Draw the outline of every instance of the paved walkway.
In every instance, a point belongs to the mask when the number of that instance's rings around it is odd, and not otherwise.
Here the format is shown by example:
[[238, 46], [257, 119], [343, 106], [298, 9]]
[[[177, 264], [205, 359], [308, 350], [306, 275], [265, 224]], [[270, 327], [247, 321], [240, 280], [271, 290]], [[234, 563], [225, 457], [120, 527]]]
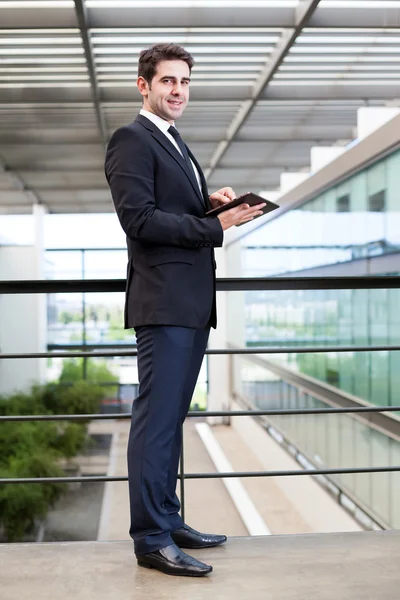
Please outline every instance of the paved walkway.
[[[185, 521], [200, 531], [224, 533], [229, 536], [246, 536], [248, 533], [221, 479], [198, 479], [185, 481]], [[242, 482], [259, 513], [273, 534], [289, 534], [312, 533], [318, 531], [335, 531], [331, 512], [325, 521], [332, 519], [332, 527], [315, 528], [301, 516], [301, 512], [296, 505], [297, 494], [285, 494], [273, 478], [242, 478]], [[101, 541], [128, 540], [129, 516], [128, 482], [111, 482], [105, 484], [103, 502], [97, 539]], [[212, 432], [235, 471], [264, 470], [265, 466], [258, 456], [252, 452], [243, 439], [234, 428], [221, 425], [212, 427]], [[92, 430], [98, 433], [113, 432], [114, 436], [111, 447], [108, 475], [112, 476], [127, 475], [126, 452], [129, 429], [129, 421], [113, 421], [91, 423]], [[200, 420], [195, 418], [186, 420], [184, 430], [185, 454], [185, 472], [215, 472], [216, 470], [201, 439], [196, 430], [195, 425]], [[342, 514], [339, 531], [362, 529], [340, 508]], [[273, 468], [274, 458], [281, 449], [262, 431], [262, 435], [271, 446], [269, 450], [272, 463], [268, 468]], [[320, 494], [334, 505], [335, 511], [339, 508], [327, 494], [320, 489]]]
[[191, 553], [214, 566], [214, 572], [206, 578], [196, 579], [167, 576], [158, 572], [137, 567], [131, 542], [91, 542], [0, 545], [0, 600], [54, 600], [144, 600], [204, 600], [267, 600], [395, 600], [399, 597], [400, 579], [398, 560], [400, 553], [400, 532], [382, 532], [272, 536], [245, 538], [231, 538], [225, 546]]
[[[185, 482], [185, 493], [186, 521], [192, 526], [201, 531], [220, 532], [232, 536], [244, 536], [248, 533], [221, 480], [215, 479], [208, 480], [190, 480]], [[105, 487], [102, 512], [99, 527], [98, 540], [105, 541], [130, 539], [128, 534], [129, 524], [129, 507], [128, 486], [127, 482], [108, 482]], [[96, 432], [113, 430], [115, 436], [112, 445], [108, 476], [127, 475], [126, 452], [129, 429], [129, 421], [114, 421], [110, 423], [104, 423], [93, 426]], [[194, 427], [194, 420], [189, 419], [185, 424], [184, 433], [185, 455], [185, 471], [190, 472], [215, 472], [215, 468], [203, 444]]]
[[[312, 533], [312, 530], [308, 524], [300, 515], [296, 508], [295, 499], [292, 503], [272, 478], [242, 478], [241, 482], [251, 498], [254, 505], [272, 534], [285, 534]], [[257, 456], [252, 452], [242, 438], [233, 428], [221, 425], [213, 427], [212, 431], [215, 437], [235, 471], [263, 471], [264, 467]]]

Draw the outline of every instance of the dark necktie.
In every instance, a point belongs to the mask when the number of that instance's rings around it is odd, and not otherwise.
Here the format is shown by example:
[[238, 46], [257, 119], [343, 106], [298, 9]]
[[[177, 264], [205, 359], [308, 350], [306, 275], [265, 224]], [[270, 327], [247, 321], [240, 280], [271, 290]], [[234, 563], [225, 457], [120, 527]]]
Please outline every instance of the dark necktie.
[[174, 126], [170, 126], [168, 130], [168, 134], [169, 132], [175, 140], [177, 144], [180, 149], [184, 159], [186, 163], [186, 169], [188, 173], [192, 178], [194, 183], [198, 186], [198, 182], [193, 168], [192, 163], [187, 150], [186, 146], [183, 141], [178, 131]]

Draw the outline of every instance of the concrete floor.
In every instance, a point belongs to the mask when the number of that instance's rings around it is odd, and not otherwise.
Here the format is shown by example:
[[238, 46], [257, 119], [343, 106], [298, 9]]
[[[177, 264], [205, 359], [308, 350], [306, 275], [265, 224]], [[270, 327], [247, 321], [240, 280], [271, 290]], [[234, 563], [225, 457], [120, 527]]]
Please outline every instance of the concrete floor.
[[259, 600], [395, 600], [399, 599], [400, 579], [399, 561], [400, 553], [400, 531], [274, 536], [246, 538], [230, 538], [225, 546], [191, 553], [214, 566], [214, 572], [208, 577], [196, 579], [167, 576], [158, 572], [137, 567], [131, 542], [91, 542], [0, 545], [0, 600], [54, 600], [115, 600], [141, 600], [145, 598], [160, 600], [244, 599]]

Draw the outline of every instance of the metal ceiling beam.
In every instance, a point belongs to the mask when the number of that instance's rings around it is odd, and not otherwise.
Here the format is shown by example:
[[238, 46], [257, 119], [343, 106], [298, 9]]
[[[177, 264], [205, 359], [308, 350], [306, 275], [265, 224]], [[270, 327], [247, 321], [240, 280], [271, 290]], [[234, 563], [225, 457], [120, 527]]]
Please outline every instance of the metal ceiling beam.
[[275, 50], [270, 57], [258, 80], [253, 87], [251, 97], [243, 103], [227, 129], [225, 139], [219, 143], [210, 161], [210, 163], [205, 173], [207, 180], [218, 165], [230, 146], [238, 132], [246, 121], [252, 111], [263, 93], [277, 71], [299, 35], [307, 23], [318, 6], [320, 0], [303, 0], [296, 10], [295, 24], [294, 28], [288, 29], [283, 32]]
[[280, 85], [274, 82], [274, 85], [268, 88], [268, 100], [275, 101], [291, 101], [311, 100], [316, 102], [340, 100], [345, 101], [359, 101], [360, 105], [367, 106], [372, 102], [376, 101], [383, 106], [388, 102], [393, 102], [392, 106], [400, 102], [400, 91], [399, 84], [394, 81], [386, 85], [382, 82], [378, 85], [372, 85], [367, 82], [361, 82], [356, 84], [346, 85], [345, 81], [337, 80], [336, 84], [330, 81], [325, 85], [317, 85], [312, 83], [309, 85], [300, 86], [295, 83], [292, 85]]
[[[368, 82], [349, 85], [338, 80], [333, 84], [332, 80], [328, 85], [317, 86], [313, 84], [300, 86], [294, 81], [293, 86], [280, 85], [275, 82], [273, 86], [268, 86], [268, 98], [260, 97], [265, 100], [312, 101], [323, 99], [328, 101], [343, 100], [353, 100], [364, 101], [369, 99], [390, 100], [399, 96], [399, 87], [397, 81], [392, 79], [390, 85], [372, 85]], [[68, 108], [68, 103], [73, 107], [85, 96], [84, 102], [91, 102], [89, 86], [85, 88], [1, 88], [1, 95], [2, 108], [9, 104], [11, 110], [15, 102], [22, 101], [26, 104], [38, 104], [42, 107], [47, 104], [52, 109], [57, 102], [64, 108]], [[252, 87], [232, 85], [233, 86], [195, 87], [191, 88], [191, 102], [203, 102], [207, 99], [210, 104], [210, 111], [212, 111], [212, 102], [243, 103], [250, 97]], [[132, 111], [136, 110], [135, 87], [117, 87], [107, 87], [102, 95], [104, 101], [111, 103], [119, 102], [126, 103], [132, 101]]]
[[[261, 123], [252, 123], [250, 133], [242, 133], [236, 142], [264, 142], [277, 143], [290, 141], [301, 142], [307, 142], [336, 141], [338, 128], [344, 133], [356, 124], [355, 116], [351, 124], [338, 121], [332, 127], [317, 125], [311, 125], [311, 131], [300, 122], [302, 116], [298, 115], [298, 122], [293, 122], [289, 125], [284, 124], [280, 125], [265, 123], [265, 127], [271, 128], [271, 134], [266, 131], [260, 131]], [[26, 139], [25, 144], [20, 137], [15, 137], [13, 132], [5, 134], [1, 133], [1, 140], [5, 140], [1, 145], [5, 156], [10, 149], [17, 147], [24, 149], [34, 146], [42, 149], [74, 146], [78, 148], [84, 146], [88, 147], [95, 145], [94, 141], [74, 140], [65, 140], [60, 134], [57, 143], [53, 140], [46, 140]], [[197, 131], [192, 122], [185, 131], [184, 135], [186, 143], [207, 144], [217, 142], [221, 138], [217, 135], [201, 132], [201, 137]], [[276, 119], [280, 119], [286, 115], [275, 115]], [[180, 130], [185, 129], [181, 125]], [[311, 116], [306, 114], [307, 119]]]
[[355, 28], [359, 29], [368, 28], [387, 28], [394, 29], [400, 27], [400, 8], [395, 6], [379, 6], [378, 2], [374, 8], [363, 6], [364, 2], [359, 2], [359, 8], [355, 7], [354, 4], [348, 7], [344, 6], [340, 8], [336, 7], [327, 7], [321, 6], [308, 22], [307, 27], [320, 28]]
[[96, 118], [103, 145], [106, 146], [108, 142], [108, 138], [107, 127], [104, 115], [101, 108], [100, 99], [100, 94], [96, 76], [93, 52], [89, 31], [87, 17], [86, 7], [83, 0], [74, 0], [75, 4], [75, 10], [84, 48], [91, 88], [91, 92], [96, 114]]
[[[229, 7], [210, 6], [204, 7], [160, 7], [156, 10], [146, 5], [116, 8], [109, 2], [109, 6], [92, 8], [88, 10], [91, 26], [95, 28], [138, 28], [171, 27], [194, 28], [205, 27], [209, 28], [232, 27], [264, 27], [278, 28], [295, 27], [294, 9], [290, 7], [252, 7], [250, 11], [247, 6], [233, 8]], [[327, 27], [332, 28], [400, 28], [400, 9], [394, 5], [385, 7], [365, 8], [360, 1], [360, 8], [353, 5], [332, 8], [321, 6], [308, 23], [306, 27], [315, 28]], [[0, 1], [0, 20], [2, 29], [60, 29], [76, 27], [73, 8], [25, 7], [23, 11], [18, 7], [2, 9]]]
[[[189, 1], [187, 7], [175, 6], [152, 8], [143, 3], [139, 6], [121, 7], [117, 9], [110, 2], [108, 6], [88, 9], [92, 26], [97, 28], [140, 27], [182, 27], [186, 28], [201, 27], [238, 27], [258, 27], [262, 26], [283, 28], [288, 27], [296, 27], [296, 16], [294, 7], [262, 6], [242, 7], [220, 7], [217, 2], [214, 6], [190, 6]], [[366, 8], [361, 1], [359, 9], [353, 5], [332, 8], [321, 6], [307, 26], [316, 27], [395, 27], [400, 25], [400, 10], [394, 6], [383, 8], [378, 5], [374, 8]]]

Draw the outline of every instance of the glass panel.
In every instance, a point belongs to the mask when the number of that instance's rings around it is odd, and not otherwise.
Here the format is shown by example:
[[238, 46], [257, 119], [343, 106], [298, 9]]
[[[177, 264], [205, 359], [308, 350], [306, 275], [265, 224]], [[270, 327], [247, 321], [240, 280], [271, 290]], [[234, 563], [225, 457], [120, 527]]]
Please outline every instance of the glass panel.
[[[390, 473], [376, 473], [371, 475], [371, 505], [376, 513], [383, 518], [386, 523], [390, 522]], [[375, 430], [371, 430], [371, 445], [372, 467], [390, 466], [390, 447], [392, 440], [387, 436]]]
[[[390, 504], [389, 508], [390, 512], [390, 523], [393, 528], [400, 529], [400, 504], [399, 500], [400, 496], [400, 472], [394, 472], [389, 474], [390, 495], [389, 496]], [[396, 467], [400, 466], [400, 443], [391, 439], [390, 446], [390, 465]]]
[[337, 198], [337, 212], [349, 212], [350, 210], [350, 196], [348, 193]]
[[[350, 468], [355, 467], [355, 443], [354, 436], [355, 420], [352, 416], [342, 415], [339, 418], [340, 431], [339, 438], [340, 450], [338, 468]], [[354, 474], [335, 475], [335, 477], [345, 488], [351, 492], [354, 492], [355, 484]]]
[[386, 191], [382, 190], [378, 192], [369, 196], [368, 202], [369, 206], [369, 211], [372, 212], [384, 212], [385, 210], [385, 205]]
[[388, 251], [397, 250], [400, 246], [400, 197], [399, 193], [400, 187], [400, 152], [398, 152], [387, 158], [386, 165], [387, 180], [386, 201], [386, 238]]
[[367, 170], [368, 206], [367, 229], [368, 243], [368, 256], [384, 253], [385, 249], [384, 247], [385, 243], [386, 232], [385, 234], [386, 217], [384, 213], [385, 209], [386, 179], [386, 165], [385, 161], [381, 161]]
[[125, 249], [120, 250], [110, 251], [96, 251], [86, 250], [84, 253], [84, 260], [85, 278], [89, 279], [112, 278], [126, 278], [127, 253]]
[[[274, 426], [281, 430], [286, 439], [318, 466], [332, 468], [354, 468], [400, 466], [400, 443], [369, 426], [367, 421], [353, 415], [335, 414], [307, 415], [287, 415], [268, 417]], [[239, 363], [245, 398], [258, 408], [294, 409], [328, 408], [328, 404], [302, 391], [295, 386], [276, 377], [269, 369], [253, 363], [251, 357], [241, 358]], [[352, 493], [365, 508], [375, 514], [391, 526], [400, 519], [400, 514], [395, 494], [400, 492], [400, 477], [396, 474], [384, 473], [380, 474], [348, 474], [331, 476], [344, 490]]]
[[[136, 343], [133, 329], [124, 330], [124, 293], [115, 293], [57, 294], [48, 295], [48, 344], [73, 345], [86, 343], [91, 344], [109, 344], [117, 342]], [[83, 321], [83, 313], [85, 313], [85, 318]]]
[[81, 279], [84, 277], [84, 273], [82, 255], [82, 251], [74, 251], [46, 251], [45, 256], [45, 277], [48, 279]]
[[[400, 246], [400, 202], [398, 192], [400, 181], [400, 151], [392, 155], [294, 209], [274, 219], [250, 233], [234, 244], [242, 247], [244, 275], [252, 277], [286, 273], [391, 252]], [[231, 276], [238, 275], [232, 270]]]
[[352, 230], [352, 258], [354, 259], [362, 257], [366, 255], [365, 250], [365, 246], [368, 242], [367, 223], [367, 173], [364, 171], [354, 176], [350, 181], [351, 199], [351, 212], [349, 216]]
[[[382, 290], [281, 291], [267, 291], [240, 293], [231, 293], [227, 311], [231, 316], [229, 331], [230, 341], [238, 346], [290, 346], [294, 352], [296, 346], [325, 346], [328, 352], [315, 354], [311, 352], [297, 355], [293, 352], [289, 354], [271, 355], [271, 360], [278, 361], [302, 373], [326, 382], [360, 398], [381, 405], [390, 402], [395, 393], [398, 376], [391, 366], [396, 359], [388, 351], [378, 352], [347, 352], [335, 353], [329, 352], [329, 346], [336, 345], [367, 347], [373, 345], [383, 346], [400, 343], [400, 315], [398, 309], [400, 294], [398, 290]], [[243, 325], [240, 316], [244, 312], [245, 318]]]

